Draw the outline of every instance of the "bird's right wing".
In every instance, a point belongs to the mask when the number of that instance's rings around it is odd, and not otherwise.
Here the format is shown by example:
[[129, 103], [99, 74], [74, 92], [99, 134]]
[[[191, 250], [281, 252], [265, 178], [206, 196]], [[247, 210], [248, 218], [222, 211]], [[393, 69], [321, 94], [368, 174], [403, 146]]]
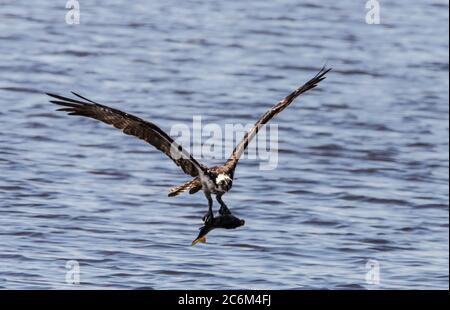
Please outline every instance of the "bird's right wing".
[[132, 135], [145, 141], [152, 145], [164, 153], [176, 163], [185, 173], [194, 177], [198, 176], [201, 171], [205, 171], [206, 167], [199, 163], [190, 153], [185, 150], [168, 135], [154, 124], [127, 113], [121, 111], [92, 101], [75, 93], [72, 93], [82, 100], [73, 99], [53, 94], [48, 93], [46, 94], [58, 100], [51, 100], [52, 103], [62, 106], [58, 111], [64, 111], [71, 115], [78, 115], [91, 118], [98, 120], [122, 130], [125, 134]]

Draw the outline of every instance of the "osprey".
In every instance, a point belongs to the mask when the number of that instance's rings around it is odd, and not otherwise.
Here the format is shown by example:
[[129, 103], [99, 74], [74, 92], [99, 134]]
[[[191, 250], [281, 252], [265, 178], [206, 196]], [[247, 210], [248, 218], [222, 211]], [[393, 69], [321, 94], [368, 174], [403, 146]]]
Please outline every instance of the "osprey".
[[250, 142], [258, 132], [260, 128], [276, 115], [285, 109], [298, 96], [316, 87], [318, 83], [325, 79], [325, 75], [331, 70], [324, 67], [319, 71], [317, 75], [268, 110], [251, 128], [235, 148], [230, 157], [222, 166], [209, 167], [199, 162], [188, 152], [155, 124], [132, 115], [90, 100], [76, 93], [72, 92], [79, 99], [73, 99], [49, 93], [46, 94], [55, 99], [50, 102], [64, 107], [56, 111], [64, 111], [71, 115], [77, 115], [92, 118], [98, 120], [122, 130], [126, 134], [142, 139], [152, 145], [172, 159], [185, 173], [193, 177], [191, 181], [171, 189], [168, 195], [172, 197], [189, 190], [190, 195], [202, 190], [208, 202], [208, 211], [203, 218], [204, 223], [212, 223], [214, 217], [212, 208], [213, 204], [212, 194], [214, 195], [220, 205], [219, 214], [223, 216], [231, 213], [221, 197], [232, 188], [234, 173], [239, 159]]

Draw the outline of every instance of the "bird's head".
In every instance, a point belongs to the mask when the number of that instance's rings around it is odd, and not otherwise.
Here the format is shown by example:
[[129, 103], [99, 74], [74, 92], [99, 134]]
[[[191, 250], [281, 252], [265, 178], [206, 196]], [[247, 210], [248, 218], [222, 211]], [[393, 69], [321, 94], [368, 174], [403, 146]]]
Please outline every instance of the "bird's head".
[[216, 178], [215, 182], [219, 188], [220, 188], [224, 191], [227, 191], [231, 189], [232, 185], [232, 179], [229, 175], [225, 174], [218, 174]]

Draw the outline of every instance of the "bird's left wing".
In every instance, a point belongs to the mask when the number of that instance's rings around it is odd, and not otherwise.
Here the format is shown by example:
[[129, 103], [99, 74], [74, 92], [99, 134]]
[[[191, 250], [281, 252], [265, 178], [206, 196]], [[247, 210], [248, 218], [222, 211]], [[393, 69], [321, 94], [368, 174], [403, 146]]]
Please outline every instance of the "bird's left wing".
[[244, 137], [236, 147], [232, 153], [230, 157], [224, 165], [226, 170], [230, 172], [234, 170], [240, 157], [247, 147], [250, 142], [258, 132], [260, 128], [273, 118], [276, 115], [282, 111], [288, 106], [292, 103], [292, 101], [300, 95], [316, 87], [318, 83], [325, 79], [325, 75], [332, 69], [326, 69], [324, 66], [313, 78], [303, 85], [298, 88], [286, 97], [271, 108], [263, 115], [260, 118], [253, 126], [244, 136]]
[[78, 100], [48, 93], [46, 94], [58, 100], [51, 100], [52, 103], [62, 106], [58, 111], [64, 111], [69, 113], [69, 115], [78, 115], [91, 118], [98, 120], [122, 130], [125, 134], [132, 135], [145, 141], [152, 145], [164, 153], [176, 163], [185, 173], [194, 177], [198, 176], [200, 171], [205, 171], [206, 167], [199, 163], [190, 153], [185, 150], [168, 135], [153, 123], [149, 122], [132, 115], [110, 107], [97, 103], [82, 96], [72, 92], [76, 96], [82, 100]]

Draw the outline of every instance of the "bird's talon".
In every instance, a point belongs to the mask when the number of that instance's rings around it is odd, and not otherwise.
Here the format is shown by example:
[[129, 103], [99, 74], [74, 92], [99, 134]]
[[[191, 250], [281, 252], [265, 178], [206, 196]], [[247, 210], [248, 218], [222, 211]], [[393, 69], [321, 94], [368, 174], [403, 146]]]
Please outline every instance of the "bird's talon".
[[219, 209], [219, 214], [222, 215], [227, 215], [231, 214], [231, 212], [227, 207], [223, 206]]
[[212, 213], [208, 212], [208, 213], [204, 215], [202, 220], [203, 220], [204, 223], [210, 223], [213, 219], [214, 218]]

